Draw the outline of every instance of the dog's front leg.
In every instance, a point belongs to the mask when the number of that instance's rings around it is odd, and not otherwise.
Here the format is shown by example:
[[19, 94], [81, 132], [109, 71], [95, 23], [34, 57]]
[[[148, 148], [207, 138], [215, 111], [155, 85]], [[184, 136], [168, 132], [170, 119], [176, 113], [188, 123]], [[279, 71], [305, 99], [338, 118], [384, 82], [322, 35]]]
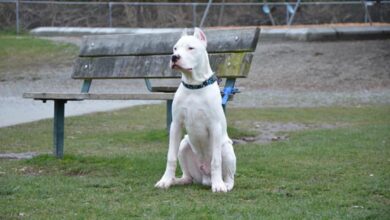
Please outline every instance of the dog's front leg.
[[221, 138], [220, 129], [216, 128], [215, 128], [210, 131], [211, 141], [212, 153], [211, 168], [211, 177], [212, 191], [215, 192], [227, 192], [227, 189], [225, 183], [223, 182], [222, 175], [222, 149]]
[[165, 172], [161, 179], [155, 184], [155, 187], [165, 189], [170, 187], [174, 182], [177, 163], [177, 158], [179, 147], [180, 139], [182, 135], [181, 127], [178, 123], [173, 121], [171, 124], [170, 132], [169, 145], [166, 168]]

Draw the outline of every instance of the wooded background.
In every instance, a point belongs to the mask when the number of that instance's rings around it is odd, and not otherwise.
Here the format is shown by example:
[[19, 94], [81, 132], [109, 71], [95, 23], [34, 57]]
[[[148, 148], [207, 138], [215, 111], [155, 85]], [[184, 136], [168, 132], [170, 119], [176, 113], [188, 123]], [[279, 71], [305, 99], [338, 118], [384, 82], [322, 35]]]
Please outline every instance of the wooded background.
[[[19, 24], [21, 30], [28, 30], [36, 27], [45, 26], [90, 27], [189, 27], [199, 24], [205, 10], [205, 4], [195, 5], [189, 4], [176, 6], [172, 5], [142, 5], [147, 1], [141, 2], [137, 5], [118, 4], [122, 2], [140, 2], [138, 1], [107, 1], [103, 0], [89, 1], [71, 1], [19, 1]], [[363, 5], [358, 1], [313, 1], [307, 0], [301, 2], [321, 2], [321, 4], [302, 4], [299, 8], [292, 24], [318, 24], [360, 22], [364, 22], [365, 11]], [[269, 17], [263, 12], [261, 5], [227, 5], [223, 6], [220, 4], [211, 6], [204, 26], [237, 26], [270, 25]], [[0, 1], [0, 29], [10, 29], [15, 28], [16, 19], [16, 2]], [[373, 22], [390, 22], [390, 1], [377, 3], [368, 8]], [[272, 13], [276, 24], [281, 25], [286, 24], [286, 1], [277, 1], [267, 0], [271, 5]], [[173, 1], [163, 1], [149, 0], [146, 2], [164, 3], [206, 3], [208, 0], [198, 1], [181, 0]], [[212, 3], [262, 3], [265, 1], [245, 1], [219, 0]], [[278, 5], [272, 5], [274, 3], [281, 3]]]

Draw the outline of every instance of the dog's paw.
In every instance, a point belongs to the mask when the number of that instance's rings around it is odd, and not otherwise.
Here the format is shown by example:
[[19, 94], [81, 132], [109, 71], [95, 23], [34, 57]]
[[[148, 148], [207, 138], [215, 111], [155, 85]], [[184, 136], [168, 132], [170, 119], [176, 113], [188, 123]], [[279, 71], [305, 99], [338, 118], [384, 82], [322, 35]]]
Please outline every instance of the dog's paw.
[[227, 192], [228, 190], [224, 182], [222, 181], [216, 183], [212, 183], [212, 192]]
[[168, 189], [172, 184], [174, 180], [174, 178], [172, 178], [162, 177], [155, 185], [156, 188], [164, 189]]
[[184, 176], [180, 178], [175, 178], [174, 181], [174, 185], [187, 185], [192, 183], [193, 181], [191, 177], [188, 176], [184, 177]]
[[234, 185], [234, 181], [232, 182], [225, 182], [225, 183], [227, 190], [227, 191], [231, 191], [233, 189]]

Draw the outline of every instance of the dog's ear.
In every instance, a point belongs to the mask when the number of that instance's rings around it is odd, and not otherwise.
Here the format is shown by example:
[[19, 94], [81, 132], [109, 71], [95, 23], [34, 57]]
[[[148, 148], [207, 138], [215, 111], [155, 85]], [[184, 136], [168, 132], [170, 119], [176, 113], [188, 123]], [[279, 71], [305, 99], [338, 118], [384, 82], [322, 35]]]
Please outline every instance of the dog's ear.
[[187, 28], [186, 28], [182, 31], [181, 36], [181, 37], [189, 35], [187, 33]]
[[203, 44], [205, 47], [206, 49], [207, 45], [207, 39], [205, 33], [199, 28], [195, 28], [194, 32], [194, 36], [200, 40]]

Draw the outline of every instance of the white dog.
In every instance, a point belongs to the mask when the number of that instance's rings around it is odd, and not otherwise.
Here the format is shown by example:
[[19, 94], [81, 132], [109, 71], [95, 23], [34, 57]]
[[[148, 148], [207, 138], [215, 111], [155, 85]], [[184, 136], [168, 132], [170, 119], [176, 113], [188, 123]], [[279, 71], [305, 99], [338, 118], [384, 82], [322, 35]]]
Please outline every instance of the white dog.
[[[195, 27], [194, 35], [188, 36], [185, 30], [173, 49], [173, 53], [170, 64], [171, 68], [182, 71], [182, 81], [174, 97], [172, 109], [173, 120], [171, 124], [166, 170], [160, 181], [156, 183], [155, 187], [160, 188], [168, 188], [173, 185], [181, 185], [195, 183], [199, 183], [210, 186], [211, 185], [213, 192], [226, 192], [232, 190], [234, 183], [234, 177], [236, 169], [236, 159], [231, 140], [228, 136], [225, 114], [221, 105], [222, 101], [218, 84], [215, 76], [211, 69], [206, 48], [207, 44], [207, 40], [203, 31]], [[183, 176], [176, 179], [175, 174], [178, 157]], [[181, 141], [183, 127], [185, 128], [187, 134]]]

